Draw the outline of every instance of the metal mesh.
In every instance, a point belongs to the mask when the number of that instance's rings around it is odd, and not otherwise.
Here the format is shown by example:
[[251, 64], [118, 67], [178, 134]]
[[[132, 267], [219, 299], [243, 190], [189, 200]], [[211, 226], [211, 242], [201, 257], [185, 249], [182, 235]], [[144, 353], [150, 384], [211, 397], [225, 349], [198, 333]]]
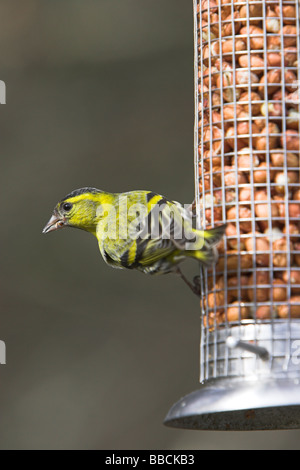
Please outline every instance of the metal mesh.
[[[223, 376], [279, 373], [286, 371], [300, 375], [296, 351], [300, 344], [300, 169], [299, 101], [300, 93], [300, 47], [299, 2], [295, 0], [268, 1], [194, 0], [195, 62], [195, 161], [197, 223], [199, 227], [208, 228], [223, 223], [227, 224], [225, 239], [219, 246], [219, 260], [212, 269], [203, 271], [201, 278], [202, 297], [201, 302], [201, 358], [200, 381]], [[228, 336], [257, 345], [263, 345], [269, 352], [268, 360], [263, 360], [242, 348], [228, 348]]]

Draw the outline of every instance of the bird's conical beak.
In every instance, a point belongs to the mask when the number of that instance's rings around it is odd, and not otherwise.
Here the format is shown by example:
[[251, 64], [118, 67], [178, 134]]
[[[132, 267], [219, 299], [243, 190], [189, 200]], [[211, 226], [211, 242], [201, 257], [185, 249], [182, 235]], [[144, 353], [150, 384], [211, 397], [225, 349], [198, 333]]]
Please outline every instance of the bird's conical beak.
[[59, 216], [55, 214], [54, 213], [48, 222], [45, 226], [42, 231], [43, 234], [45, 234], [58, 229], [63, 228], [66, 224], [65, 225], [65, 220], [59, 217]]

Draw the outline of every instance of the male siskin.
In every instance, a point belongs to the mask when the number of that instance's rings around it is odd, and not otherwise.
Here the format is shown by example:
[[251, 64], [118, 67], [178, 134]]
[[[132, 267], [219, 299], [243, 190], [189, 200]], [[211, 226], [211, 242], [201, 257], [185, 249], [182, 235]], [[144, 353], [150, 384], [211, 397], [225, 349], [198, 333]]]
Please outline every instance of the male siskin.
[[97, 238], [101, 254], [105, 262], [114, 268], [127, 269], [136, 269], [147, 274], [164, 274], [173, 272], [179, 274], [194, 292], [199, 296], [199, 284], [189, 282], [180, 270], [179, 264], [188, 258], [193, 258], [202, 266], [210, 266], [216, 261], [217, 251], [215, 246], [223, 236], [225, 229], [225, 225], [218, 226], [209, 230], [200, 230], [193, 228], [191, 213], [178, 202], [169, 200], [165, 197], [151, 191], [144, 191], [140, 190], [122, 193], [111, 193], [102, 191], [95, 188], [87, 187], [73, 191], [65, 197], [57, 204], [49, 221], [43, 229], [43, 234], [65, 227], [74, 227], [90, 232]]

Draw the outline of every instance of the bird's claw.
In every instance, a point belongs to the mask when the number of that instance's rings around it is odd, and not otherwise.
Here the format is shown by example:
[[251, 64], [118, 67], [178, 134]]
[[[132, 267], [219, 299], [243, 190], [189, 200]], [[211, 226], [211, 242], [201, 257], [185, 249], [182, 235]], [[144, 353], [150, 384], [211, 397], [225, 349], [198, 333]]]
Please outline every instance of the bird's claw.
[[200, 278], [200, 276], [195, 276], [193, 279], [193, 283], [192, 283], [186, 278], [178, 267], [176, 271], [178, 275], [179, 274], [185, 283], [189, 286], [193, 293], [199, 297], [200, 297], [201, 293]]

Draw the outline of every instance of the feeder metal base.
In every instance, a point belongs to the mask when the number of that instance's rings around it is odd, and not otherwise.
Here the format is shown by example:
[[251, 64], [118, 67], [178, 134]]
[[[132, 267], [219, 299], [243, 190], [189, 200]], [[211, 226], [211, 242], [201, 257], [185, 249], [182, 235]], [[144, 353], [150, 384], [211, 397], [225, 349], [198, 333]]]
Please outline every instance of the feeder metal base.
[[212, 380], [201, 385], [199, 389], [180, 399], [169, 411], [165, 419], [164, 424], [171, 427], [200, 430], [265, 430], [296, 429], [300, 428], [300, 384], [298, 378], [282, 379], [274, 378], [249, 380], [231, 379]]

